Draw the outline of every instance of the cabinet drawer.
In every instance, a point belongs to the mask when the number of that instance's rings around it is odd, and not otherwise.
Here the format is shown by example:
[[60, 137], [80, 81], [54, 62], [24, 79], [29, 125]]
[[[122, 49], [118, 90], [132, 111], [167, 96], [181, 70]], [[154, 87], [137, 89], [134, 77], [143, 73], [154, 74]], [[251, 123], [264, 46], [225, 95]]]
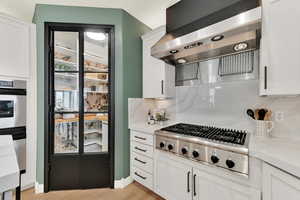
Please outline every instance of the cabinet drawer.
[[139, 154], [132, 152], [131, 156], [133, 167], [141, 169], [144, 171], [149, 172], [147, 173], [153, 174], [153, 161], [152, 159], [145, 156], [143, 156]]
[[137, 168], [133, 167], [132, 172], [133, 179], [146, 187], [152, 190], [153, 190], [153, 177], [152, 175]]
[[147, 156], [151, 158], [153, 157], [153, 146], [151, 146], [135, 142], [132, 142], [132, 151], [137, 153], [143, 155]]
[[153, 135], [149, 134], [147, 134], [135, 131], [131, 131], [131, 140], [134, 141], [149, 145], [153, 146]]

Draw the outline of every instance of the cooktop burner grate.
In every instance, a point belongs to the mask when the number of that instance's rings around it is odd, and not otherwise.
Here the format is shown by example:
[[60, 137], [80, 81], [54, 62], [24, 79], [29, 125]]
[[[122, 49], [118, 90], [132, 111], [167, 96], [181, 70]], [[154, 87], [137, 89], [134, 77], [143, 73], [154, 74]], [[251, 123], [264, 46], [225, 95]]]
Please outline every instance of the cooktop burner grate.
[[213, 127], [205, 126], [194, 125], [188, 124], [180, 123], [162, 129], [160, 130], [172, 132], [179, 134], [198, 137], [212, 140], [216, 141], [229, 143], [233, 144], [244, 145], [246, 138], [247, 133], [244, 131], [233, 130], [229, 129], [225, 129]]

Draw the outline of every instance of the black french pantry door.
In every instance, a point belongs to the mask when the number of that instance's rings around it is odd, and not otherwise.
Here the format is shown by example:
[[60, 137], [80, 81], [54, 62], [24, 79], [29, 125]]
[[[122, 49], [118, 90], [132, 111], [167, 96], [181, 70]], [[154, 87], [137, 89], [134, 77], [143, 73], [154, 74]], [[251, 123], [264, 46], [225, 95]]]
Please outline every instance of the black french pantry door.
[[45, 116], [46, 120], [45, 129], [46, 134], [45, 139], [45, 184], [44, 188], [46, 192], [50, 190], [75, 189], [82, 189], [106, 187], [113, 187], [114, 179], [114, 92], [114, 27], [106, 25], [97, 25], [54, 23], [45, 23]]

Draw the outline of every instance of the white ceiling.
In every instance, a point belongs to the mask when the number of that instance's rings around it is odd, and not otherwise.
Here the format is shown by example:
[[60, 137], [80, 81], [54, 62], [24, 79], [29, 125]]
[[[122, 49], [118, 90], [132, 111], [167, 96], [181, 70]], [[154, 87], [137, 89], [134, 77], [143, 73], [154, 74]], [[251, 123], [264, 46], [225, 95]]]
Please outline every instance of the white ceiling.
[[122, 8], [141, 21], [152, 28], [155, 28], [161, 25], [165, 25], [165, 9], [171, 5], [181, 0], [1, 0], [0, 5], [0, 11], [11, 15], [24, 20], [31, 22], [34, 11], [35, 3], [46, 4], [66, 5], [75, 6], [101, 7], [109, 8]]

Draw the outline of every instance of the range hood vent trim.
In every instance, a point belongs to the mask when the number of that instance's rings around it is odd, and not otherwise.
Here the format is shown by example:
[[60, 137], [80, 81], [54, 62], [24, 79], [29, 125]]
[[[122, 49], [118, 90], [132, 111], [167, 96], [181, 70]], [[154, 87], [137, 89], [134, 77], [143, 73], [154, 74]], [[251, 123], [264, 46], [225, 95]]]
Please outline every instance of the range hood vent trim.
[[[214, 43], [220, 42], [223, 40], [215, 42], [211, 40], [214, 36], [223, 35], [225, 39], [228, 37], [233, 37], [240, 34], [247, 32], [254, 31], [259, 33], [261, 26], [261, 7], [257, 7], [257, 8], [250, 10], [230, 18], [194, 32], [188, 34], [180, 37], [176, 38], [170, 34], [167, 34], [160, 39], [151, 49], [151, 55], [168, 63], [174, 65], [178, 64], [177, 61], [176, 53], [171, 51], [177, 50], [179, 54], [190, 49], [185, 48], [185, 47], [193, 44], [196, 48], [203, 45], [210, 46], [206, 50], [208, 57], [204, 58], [203, 59], [207, 59], [211, 53], [211, 59], [219, 56], [226, 55], [221, 53], [217, 56], [218, 49], [214, 49]], [[186, 62], [194, 62], [202, 59], [200, 54], [196, 51], [191, 52], [189, 56], [182, 57], [180, 58], [184, 58], [189, 57]], [[254, 49], [258, 48], [259, 43], [257, 41]], [[232, 54], [236, 53], [232, 47]], [[214, 51], [214, 54], [209, 52]], [[231, 53], [226, 52], [227, 55]]]

